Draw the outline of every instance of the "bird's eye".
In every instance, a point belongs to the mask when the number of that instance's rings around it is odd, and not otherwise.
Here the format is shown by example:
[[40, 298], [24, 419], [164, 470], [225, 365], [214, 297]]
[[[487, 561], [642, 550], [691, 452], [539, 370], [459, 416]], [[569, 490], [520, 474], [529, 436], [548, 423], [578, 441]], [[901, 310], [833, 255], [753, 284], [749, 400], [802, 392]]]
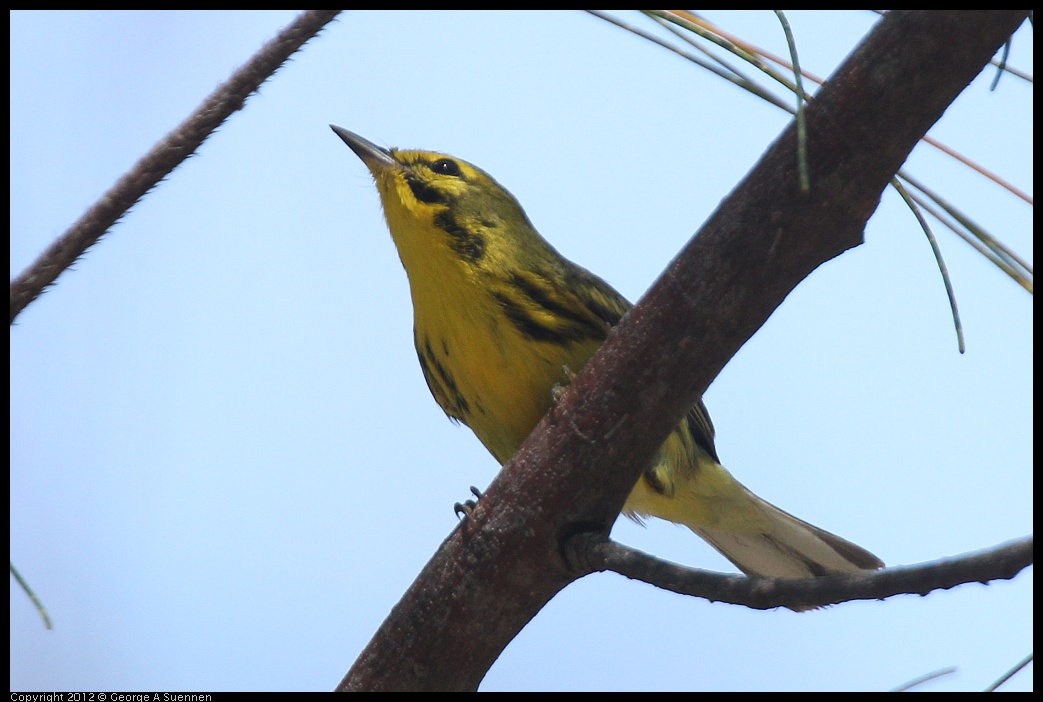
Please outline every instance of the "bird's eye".
[[449, 176], [457, 177], [461, 175], [461, 171], [459, 165], [454, 161], [450, 159], [440, 159], [431, 164], [431, 169], [436, 173]]

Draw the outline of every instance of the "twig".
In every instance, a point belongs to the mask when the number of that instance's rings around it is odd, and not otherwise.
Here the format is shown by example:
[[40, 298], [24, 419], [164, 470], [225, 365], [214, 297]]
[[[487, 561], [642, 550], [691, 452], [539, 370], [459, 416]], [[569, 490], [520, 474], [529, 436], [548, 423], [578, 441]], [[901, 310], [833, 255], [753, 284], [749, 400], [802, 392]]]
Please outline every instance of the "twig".
[[91, 207], [25, 271], [12, 281], [10, 289], [10, 317], [12, 325], [20, 312], [35, 299], [95, 243], [140, 199], [198, 149], [205, 139], [233, 113], [243, 108], [247, 99], [295, 52], [335, 17], [340, 10], [312, 10], [300, 14], [295, 21], [262, 47], [249, 61], [211, 94], [196, 111], [159, 142], [126, 174]]

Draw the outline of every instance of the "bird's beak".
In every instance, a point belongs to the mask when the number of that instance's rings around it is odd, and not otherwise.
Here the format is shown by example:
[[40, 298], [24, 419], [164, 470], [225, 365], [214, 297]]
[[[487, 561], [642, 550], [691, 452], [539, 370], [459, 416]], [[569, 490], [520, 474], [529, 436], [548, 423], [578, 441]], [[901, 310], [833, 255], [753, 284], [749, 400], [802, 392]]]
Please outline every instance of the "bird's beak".
[[334, 125], [330, 125], [331, 129], [345, 142], [366, 165], [374, 175], [392, 168], [401, 167], [388, 150], [380, 147], [352, 132]]

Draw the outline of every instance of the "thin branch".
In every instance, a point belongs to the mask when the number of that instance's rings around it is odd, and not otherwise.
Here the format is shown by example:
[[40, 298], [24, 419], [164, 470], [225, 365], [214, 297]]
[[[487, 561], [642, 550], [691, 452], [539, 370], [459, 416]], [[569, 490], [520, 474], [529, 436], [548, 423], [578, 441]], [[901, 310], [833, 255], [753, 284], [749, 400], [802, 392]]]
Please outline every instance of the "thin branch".
[[804, 89], [796, 44], [788, 21], [781, 10], [774, 11], [782, 26], [790, 53], [793, 67], [795, 92], [797, 104], [797, 146], [801, 191], [805, 193], [809, 192], [810, 186], [807, 171], [807, 149], [806, 118], [804, 109], [807, 100]]
[[27, 582], [16, 568], [12, 561], [10, 563], [10, 572], [16, 581], [35, 606], [42, 619], [46, 629], [53, 629], [52, 622], [46, 608]]
[[993, 80], [990, 86], [990, 91], [995, 91], [998, 86], [1000, 78], [1003, 74], [1006, 67], [1012, 45], [1012, 40], [1009, 39], [1005, 44], [1003, 50], [1003, 54], [1000, 60], [1000, 65], [999, 65]]
[[[644, 13], [659, 21], [672, 24], [689, 31], [741, 58], [791, 92], [796, 92], [796, 86], [786, 77], [761, 60], [762, 52], [735, 37], [723, 32], [718, 28], [700, 17], [685, 11], [673, 11], [645, 10]], [[768, 59], [774, 61], [775, 57], [767, 55]], [[786, 63], [778, 61], [782, 66]]]
[[856, 600], [880, 600], [902, 594], [926, 595], [932, 591], [974, 582], [987, 583], [994, 580], [1011, 579], [1033, 563], [1033, 537], [1027, 537], [985, 550], [925, 563], [846, 575], [804, 579], [760, 578], [726, 574], [690, 568], [662, 560], [610, 540], [600, 534], [588, 533], [574, 535], [565, 545], [570, 560], [582, 573], [610, 571], [681, 594], [758, 609], [786, 608], [804, 610]]
[[110, 229], [122, 216], [148, 192], [198, 149], [208, 136], [234, 112], [243, 108], [248, 97], [306, 42], [313, 37], [341, 11], [337, 10], [312, 10], [300, 14], [295, 21], [262, 47], [249, 61], [211, 94], [192, 115], [166, 136], [88, 210], [26, 270], [12, 281], [10, 289], [10, 317], [12, 325], [20, 312], [35, 299]]
[[962, 324], [954, 291], [949, 273], [936, 238], [920, 208], [912, 196], [902, 184], [900, 179], [896, 176], [891, 184], [903, 199], [916, 218], [930, 245], [943, 280], [949, 302], [958, 341], [958, 349], [961, 354], [965, 353], [966, 347]]
[[1034, 654], [1030, 653], [1018, 663], [993, 683], [986, 688], [983, 692], [993, 692], [1032, 662], [1034, 658]]
[[[782, 11], [774, 11], [782, 24], [791, 56], [789, 63], [784, 59], [729, 33], [689, 11], [679, 10], [647, 10], [642, 12], [695, 48], [705, 53], [726, 69], [728, 73], [697, 60], [698, 64], [762, 97], [769, 93], [724, 60], [714, 55], [694, 39], [698, 37], [726, 49], [751, 64], [794, 92], [797, 97], [797, 107], [782, 105], [772, 96], [766, 99], [797, 117], [797, 153], [802, 192], [809, 188], [806, 163], [806, 134], [804, 106], [810, 97], [804, 94], [802, 76], [821, 86], [824, 80], [800, 67], [792, 32]], [[972, 246], [1031, 292], [1031, 270], [1025, 264], [1020, 267], [1030, 270], [1026, 276], [1009, 262], [1017, 257], [993, 237], [979, 227], [966, 225], [966, 230], [958, 230], [946, 217], [935, 215], [958, 235], [966, 239], [968, 231], [987, 244], [982, 246], [971, 240]], [[922, 199], [905, 191], [897, 177], [892, 184], [919, 222], [928, 239], [942, 275], [953, 318], [960, 353], [964, 353], [966, 346], [952, 283], [943, 260], [940, 247], [918, 206]], [[926, 134], [923, 140], [1031, 204], [1032, 198], [1000, 177]], [[761, 57], [794, 72], [795, 82], [791, 83], [762, 61]], [[923, 193], [962, 221], [961, 214], [934, 193], [924, 188]], [[685, 55], [661, 39], [626, 26], [630, 30]], [[595, 13], [604, 19], [625, 26], [613, 17]], [[936, 214], [936, 208], [921, 204], [922, 208]], [[1007, 254], [996, 253], [996, 249], [1002, 249]], [[1009, 50], [1010, 39], [1004, 45]]]
[[1032, 266], [946, 200], [903, 171], [899, 171], [898, 176], [901, 180], [921, 191], [923, 196], [909, 191], [911, 199], [996, 265], [1030, 293], [1034, 291], [1033, 271]]
[[1034, 204], [1034, 198], [991, 170], [965, 156], [951, 147], [927, 134], [922, 140], [947, 155], [955, 159], [1030, 205]]
[[[661, 23], [669, 22], [727, 49], [741, 58], [748, 61], [774, 80], [793, 92], [797, 87], [759, 60], [764, 58], [820, 86], [824, 83], [824, 79], [796, 65], [794, 61], [789, 61], [726, 31], [689, 11], [674, 10], [670, 11], [643, 11], [649, 16]], [[1032, 197], [997, 174], [972, 160], [930, 135], [924, 135], [923, 141], [962, 163], [1029, 204], [1033, 204]], [[701, 61], [697, 63], [792, 114], [794, 109], [715, 56], [717, 62], [727, 67], [735, 75], [727, 75], [718, 68], [705, 66]], [[612, 16], [596, 13], [598, 17], [614, 23], [687, 57], [685, 53], [660, 39], [623, 23]], [[1031, 82], [1031, 78], [995, 60], [990, 60], [1000, 69]], [[701, 48], [679, 30], [675, 30], [671, 25], [666, 25], [680, 37], [697, 48]]]
[[955, 673], [957, 669], [954, 667], [947, 667], [924, 674], [906, 682], [899, 686], [889, 691], [892, 692], [903, 692], [908, 691], [927, 682]]
[[586, 12], [667, 49], [724, 79], [785, 110], [793, 110], [790, 106], [769, 91], [744, 76], [721, 59], [695, 44], [693, 46], [711, 57], [715, 63], [709, 62], [691, 53], [673, 45], [651, 33], [603, 12], [595, 10], [586, 10]]

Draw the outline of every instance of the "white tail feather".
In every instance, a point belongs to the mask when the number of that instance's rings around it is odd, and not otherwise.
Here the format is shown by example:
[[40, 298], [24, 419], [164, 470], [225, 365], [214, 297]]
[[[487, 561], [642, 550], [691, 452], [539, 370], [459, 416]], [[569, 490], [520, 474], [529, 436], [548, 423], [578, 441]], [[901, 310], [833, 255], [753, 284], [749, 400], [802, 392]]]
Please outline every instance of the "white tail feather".
[[717, 530], [688, 525], [692, 530], [707, 541], [745, 574], [768, 577], [804, 578], [877, 569], [885, 565], [877, 557], [853, 543], [801, 520], [748, 492], [750, 497], [768, 518], [768, 527], [754, 531]]

